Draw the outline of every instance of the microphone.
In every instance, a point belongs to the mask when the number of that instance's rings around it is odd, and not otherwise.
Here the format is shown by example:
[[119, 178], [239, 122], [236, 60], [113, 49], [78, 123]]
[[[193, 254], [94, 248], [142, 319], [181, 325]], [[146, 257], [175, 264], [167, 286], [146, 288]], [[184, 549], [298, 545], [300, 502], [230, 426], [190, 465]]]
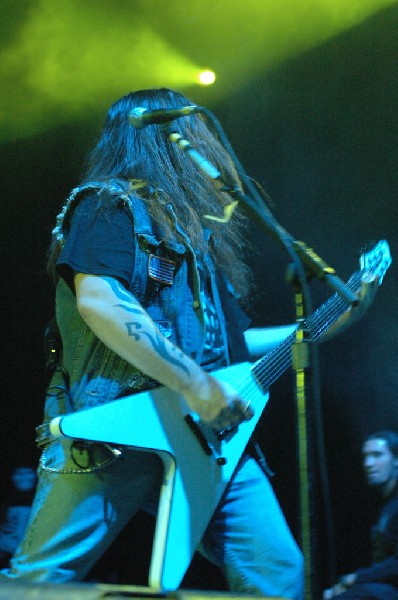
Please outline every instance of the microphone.
[[162, 124], [167, 123], [175, 119], [186, 116], [196, 112], [200, 112], [201, 108], [195, 105], [190, 105], [175, 109], [171, 108], [149, 110], [141, 107], [136, 108], [131, 110], [128, 117], [130, 122], [135, 128], [140, 129], [151, 124]]

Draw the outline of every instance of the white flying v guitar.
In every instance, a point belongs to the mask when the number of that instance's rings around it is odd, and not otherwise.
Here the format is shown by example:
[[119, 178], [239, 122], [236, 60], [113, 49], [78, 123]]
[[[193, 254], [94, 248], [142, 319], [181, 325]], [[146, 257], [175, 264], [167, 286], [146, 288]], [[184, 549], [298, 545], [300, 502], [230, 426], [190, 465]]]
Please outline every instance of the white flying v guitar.
[[[291, 349], [296, 337], [294, 332], [277, 347], [255, 363], [240, 363], [212, 373], [218, 378], [232, 383], [244, 400], [250, 403], [255, 413], [254, 417], [233, 430], [218, 434], [191, 413], [180, 396], [163, 387], [132, 395], [101, 406], [58, 417], [50, 422], [52, 436], [99, 441], [158, 453], [164, 464], [164, 477], [159, 503], [149, 576], [149, 587], [158, 590], [174, 590], [178, 588], [195, 551], [260, 417], [268, 399], [268, 389], [291, 364]], [[352, 276], [347, 285], [354, 292], [359, 290], [362, 277], [368, 273], [379, 277], [380, 283], [391, 262], [388, 243], [382, 239], [372, 250], [361, 256], [360, 270]], [[347, 310], [347, 305], [336, 293], [306, 320], [314, 342]]]

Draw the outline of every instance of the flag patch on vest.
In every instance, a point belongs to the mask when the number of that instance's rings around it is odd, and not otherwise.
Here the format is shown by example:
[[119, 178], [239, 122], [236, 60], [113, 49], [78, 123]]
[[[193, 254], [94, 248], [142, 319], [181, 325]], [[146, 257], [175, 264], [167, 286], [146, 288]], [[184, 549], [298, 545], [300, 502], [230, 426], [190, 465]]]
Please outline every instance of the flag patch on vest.
[[158, 282], [168, 285], [172, 285], [173, 281], [173, 277], [176, 264], [172, 261], [155, 255], [150, 253], [149, 258], [148, 267], [148, 271], [149, 277]]

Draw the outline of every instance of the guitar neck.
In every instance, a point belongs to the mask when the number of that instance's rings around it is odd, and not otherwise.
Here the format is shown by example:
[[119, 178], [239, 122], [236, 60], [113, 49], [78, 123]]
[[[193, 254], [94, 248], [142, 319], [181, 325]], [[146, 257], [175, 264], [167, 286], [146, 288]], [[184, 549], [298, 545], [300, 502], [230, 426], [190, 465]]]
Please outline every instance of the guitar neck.
[[[251, 370], [256, 381], [258, 381], [264, 390], [268, 390], [273, 383], [292, 365], [292, 347], [295, 341], [295, 333], [293, 332], [280, 344], [270, 352], [260, 359], [252, 366]], [[332, 296], [306, 319], [304, 323], [304, 327], [308, 332], [308, 339], [312, 342], [317, 342], [322, 335], [347, 311], [347, 304], [337, 293]], [[354, 292], [360, 288], [361, 278], [366, 270], [355, 272], [346, 285]]]

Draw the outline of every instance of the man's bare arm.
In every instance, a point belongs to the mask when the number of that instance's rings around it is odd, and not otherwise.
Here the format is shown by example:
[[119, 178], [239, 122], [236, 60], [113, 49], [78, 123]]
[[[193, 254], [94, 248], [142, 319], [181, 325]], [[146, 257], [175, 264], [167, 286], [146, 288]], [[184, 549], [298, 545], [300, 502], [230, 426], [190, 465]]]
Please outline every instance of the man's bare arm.
[[163, 385], [184, 396], [190, 408], [215, 427], [222, 428], [237, 424], [251, 417], [251, 410], [245, 410], [245, 405], [233, 388], [217, 380], [203, 369], [162, 334], [148, 314], [135, 297], [122, 286], [116, 279], [110, 277], [82, 274], [75, 274], [75, 285], [78, 311], [89, 327], [102, 342], [126, 361]]

